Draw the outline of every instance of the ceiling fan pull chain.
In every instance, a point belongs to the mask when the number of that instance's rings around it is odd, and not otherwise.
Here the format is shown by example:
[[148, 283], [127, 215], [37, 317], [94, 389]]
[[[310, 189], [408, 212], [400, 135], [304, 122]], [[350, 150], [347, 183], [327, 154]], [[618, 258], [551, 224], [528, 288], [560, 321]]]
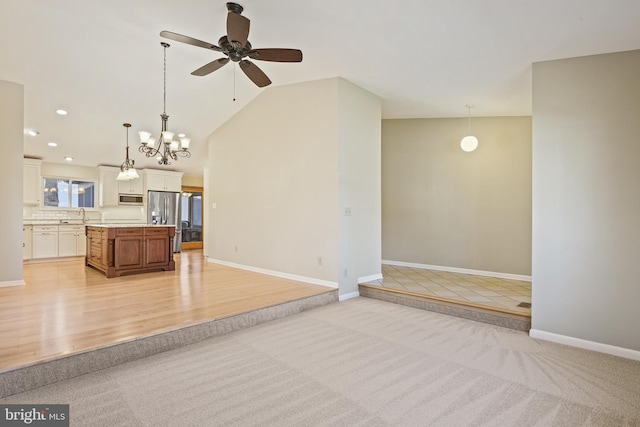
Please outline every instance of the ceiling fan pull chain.
[[236, 99], [236, 72], [237, 64], [234, 64], [233, 70], [233, 100], [235, 103]]

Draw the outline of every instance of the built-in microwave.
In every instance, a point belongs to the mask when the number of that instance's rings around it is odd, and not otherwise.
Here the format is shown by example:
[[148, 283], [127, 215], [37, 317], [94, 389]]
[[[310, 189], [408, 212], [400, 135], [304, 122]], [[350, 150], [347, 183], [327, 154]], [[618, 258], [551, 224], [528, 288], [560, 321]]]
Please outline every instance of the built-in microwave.
[[143, 195], [139, 194], [119, 194], [119, 198], [118, 201], [119, 205], [125, 205], [142, 206], [143, 204]]

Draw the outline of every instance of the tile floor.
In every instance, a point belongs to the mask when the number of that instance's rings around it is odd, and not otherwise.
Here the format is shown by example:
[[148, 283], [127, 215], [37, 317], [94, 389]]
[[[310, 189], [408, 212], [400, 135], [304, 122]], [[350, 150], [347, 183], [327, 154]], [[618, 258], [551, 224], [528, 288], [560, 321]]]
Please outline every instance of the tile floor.
[[531, 283], [523, 281], [440, 271], [417, 268], [388, 265], [382, 265], [383, 279], [366, 283], [372, 285], [379, 285], [385, 288], [394, 289], [466, 302], [485, 307], [501, 309], [505, 309], [524, 314], [531, 314], [531, 308], [516, 307], [522, 302], [531, 303]]

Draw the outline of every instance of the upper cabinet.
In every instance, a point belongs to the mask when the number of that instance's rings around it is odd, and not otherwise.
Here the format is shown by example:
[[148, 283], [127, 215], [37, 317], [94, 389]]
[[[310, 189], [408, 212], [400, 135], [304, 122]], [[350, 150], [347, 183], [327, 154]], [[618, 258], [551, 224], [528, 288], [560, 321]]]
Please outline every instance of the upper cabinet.
[[181, 192], [182, 177], [183, 173], [179, 172], [152, 170], [144, 169], [144, 179], [146, 191], [162, 191]]
[[118, 197], [119, 191], [117, 177], [120, 171], [119, 167], [99, 166], [100, 174], [99, 199], [100, 205], [101, 207], [118, 206]]
[[143, 183], [143, 178], [138, 178], [136, 179], [127, 180], [121, 181], [117, 181], [118, 185], [118, 189], [119, 193], [124, 194], [144, 194]]
[[42, 181], [41, 176], [41, 160], [24, 158], [23, 161], [23, 203], [30, 205], [40, 205], [41, 197], [41, 185]]

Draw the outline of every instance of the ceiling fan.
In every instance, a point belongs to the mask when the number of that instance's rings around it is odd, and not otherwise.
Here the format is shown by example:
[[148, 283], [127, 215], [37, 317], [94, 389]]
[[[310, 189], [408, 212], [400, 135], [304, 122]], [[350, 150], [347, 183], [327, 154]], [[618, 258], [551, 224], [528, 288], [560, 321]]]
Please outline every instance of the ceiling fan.
[[250, 80], [259, 87], [265, 87], [272, 82], [261, 69], [248, 59], [276, 62], [302, 62], [302, 52], [297, 49], [273, 48], [253, 49], [248, 39], [250, 24], [250, 20], [242, 15], [243, 6], [229, 1], [226, 5], [228, 10], [227, 21], [227, 35], [221, 37], [218, 41], [219, 46], [187, 36], [168, 31], [162, 31], [159, 36], [184, 43], [223, 53], [226, 57], [217, 59], [195, 70], [190, 74], [198, 76], [205, 76], [219, 69], [230, 61], [239, 63], [240, 68]]

